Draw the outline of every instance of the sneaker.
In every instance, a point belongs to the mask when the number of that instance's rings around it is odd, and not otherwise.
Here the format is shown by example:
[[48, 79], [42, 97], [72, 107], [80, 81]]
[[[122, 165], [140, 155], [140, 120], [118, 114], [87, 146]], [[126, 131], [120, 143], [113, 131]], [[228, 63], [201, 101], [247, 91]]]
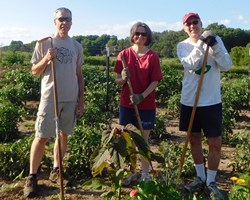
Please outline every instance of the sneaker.
[[210, 186], [207, 186], [207, 190], [208, 190], [210, 194], [214, 196], [216, 200], [224, 200], [224, 197], [220, 191], [217, 187], [215, 183], [216, 182], [212, 182], [208, 185]]
[[49, 180], [54, 183], [60, 182], [59, 181], [59, 170], [60, 169], [57, 168], [53, 169], [50, 173]]
[[[56, 168], [52, 170], [50, 174], [49, 179], [52, 183], [57, 183], [59, 186], [60, 182], [59, 174], [59, 170], [60, 169]], [[67, 180], [63, 179], [63, 185], [64, 187], [68, 186], [68, 182], [69, 183]]]
[[205, 185], [205, 184], [201, 179], [200, 177], [196, 177], [194, 181], [190, 184], [189, 185], [185, 185], [184, 188], [190, 192], [194, 193], [195, 192], [199, 192], [203, 190]]
[[147, 181], [151, 180], [151, 178], [149, 174], [150, 173], [142, 173], [140, 179], [139, 177], [139, 182], [143, 181]]
[[32, 198], [36, 196], [37, 194], [37, 179], [32, 176], [29, 176], [26, 181], [24, 189], [24, 197], [28, 197]]

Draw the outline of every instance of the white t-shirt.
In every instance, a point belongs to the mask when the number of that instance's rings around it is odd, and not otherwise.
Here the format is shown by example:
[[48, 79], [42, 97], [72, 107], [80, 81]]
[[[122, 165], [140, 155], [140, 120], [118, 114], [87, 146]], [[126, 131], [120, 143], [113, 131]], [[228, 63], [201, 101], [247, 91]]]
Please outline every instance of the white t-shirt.
[[[78, 66], [81, 66], [83, 63], [83, 49], [81, 44], [69, 37], [63, 39], [57, 38], [53, 37], [53, 46], [56, 50], [56, 58], [53, 60], [56, 78], [58, 102], [68, 102], [77, 101], [79, 91], [78, 84], [78, 80], [76, 71]], [[52, 63], [48, 64], [45, 70], [41, 75], [41, 100], [53, 102], [54, 97], [53, 92], [53, 86], [52, 67]], [[31, 61], [34, 64], [38, 63], [46, 54], [49, 47], [51, 47], [51, 38], [41, 43], [37, 42]]]
[[[232, 64], [231, 59], [220, 37], [216, 36], [217, 43], [213, 47], [209, 49], [209, 53], [203, 81], [197, 106], [207, 106], [216, 104], [221, 103], [221, 96], [220, 79], [221, 77], [220, 72], [229, 70]], [[200, 73], [205, 52], [206, 44], [202, 43], [200, 46], [191, 42], [189, 38], [177, 44], [177, 54], [179, 59], [183, 65], [184, 69], [184, 77], [182, 82], [181, 103], [188, 106], [193, 106], [194, 104], [197, 88], [200, 76]]]

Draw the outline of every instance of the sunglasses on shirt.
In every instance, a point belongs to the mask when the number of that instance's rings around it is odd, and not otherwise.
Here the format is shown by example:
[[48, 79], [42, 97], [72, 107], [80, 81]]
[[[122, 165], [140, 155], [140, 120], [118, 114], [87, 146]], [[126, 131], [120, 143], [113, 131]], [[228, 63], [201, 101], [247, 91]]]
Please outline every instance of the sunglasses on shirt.
[[139, 35], [146, 37], [147, 35], [147, 33], [145, 32], [135, 32], [136, 37], [137, 36], [141, 36]]
[[59, 22], [65, 22], [63, 21], [70, 22], [72, 21], [72, 18], [70, 17], [61, 17], [57, 18]]
[[192, 22], [186, 22], [185, 25], [189, 27], [189, 26], [193, 25], [197, 25], [199, 22], [200, 21], [196, 20]]

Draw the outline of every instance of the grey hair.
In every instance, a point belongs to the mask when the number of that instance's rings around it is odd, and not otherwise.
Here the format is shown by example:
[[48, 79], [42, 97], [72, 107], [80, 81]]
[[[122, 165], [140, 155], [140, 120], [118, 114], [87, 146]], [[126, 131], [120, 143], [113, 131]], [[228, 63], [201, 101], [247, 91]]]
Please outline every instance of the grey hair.
[[72, 15], [72, 13], [68, 8], [62, 7], [59, 8], [55, 10], [55, 15], [59, 12], [66, 12], [70, 13], [71, 17]]

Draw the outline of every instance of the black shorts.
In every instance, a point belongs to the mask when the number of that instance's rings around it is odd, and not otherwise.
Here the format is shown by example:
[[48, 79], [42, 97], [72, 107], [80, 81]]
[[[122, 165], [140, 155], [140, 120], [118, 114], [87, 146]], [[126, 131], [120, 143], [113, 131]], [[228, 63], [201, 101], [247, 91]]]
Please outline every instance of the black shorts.
[[[139, 127], [135, 112], [136, 111], [132, 108], [127, 108], [123, 106], [120, 105], [119, 117], [119, 121], [120, 125], [122, 125], [126, 126], [126, 125], [131, 123], [139, 129]], [[156, 110], [154, 109], [150, 110], [139, 110], [139, 114], [141, 119], [142, 126], [144, 130], [150, 130], [154, 128], [156, 114]]]
[[[194, 132], [198, 133], [202, 131], [206, 137], [212, 137], [221, 136], [222, 134], [222, 105], [220, 102], [219, 104], [208, 106], [201, 107], [197, 107], [196, 110], [192, 128], [192, 132]], [[182, 131], [187, 131], [188, 129], [190, 119], [193, 107], [187, 106], [181, 104], [180, 109], [180, 113], [179, 130]]]

